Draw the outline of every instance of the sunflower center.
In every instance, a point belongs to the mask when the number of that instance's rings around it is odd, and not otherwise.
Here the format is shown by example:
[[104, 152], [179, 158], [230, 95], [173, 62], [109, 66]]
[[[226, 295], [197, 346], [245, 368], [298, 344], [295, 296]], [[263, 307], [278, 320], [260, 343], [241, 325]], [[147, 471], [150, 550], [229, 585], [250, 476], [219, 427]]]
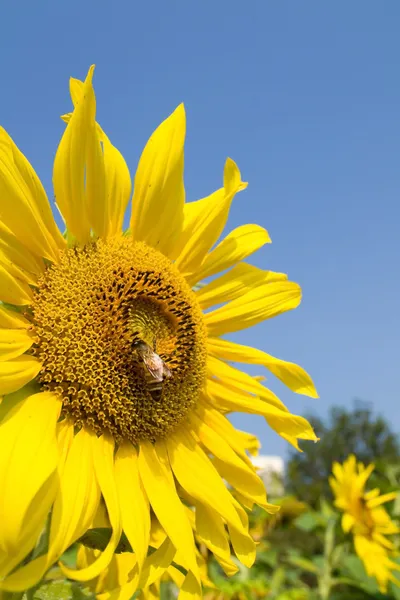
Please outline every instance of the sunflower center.
[[160, 253], [141, 242], [133, 242], [127, 237], [106, 241], [97, 241], [82, 248], [70, 248], [62, 255], [60, 263], [49, 267], [40, 281], [33, 305], [33, 318], [38, 339], [33, 351], [43, 366], [38, 378], [43, 390], [57, 393], [63, 399], [63, 413], [79, 427], [87, 426], [99, 434], [109, 432], [118, 441], [128, 439], [134, 442], [162, 438], [178, 425], [197, 402], [205, 377], [206, 356], [205, 343], [206, 336], [202, 313], [190, 288], [174, 265]]

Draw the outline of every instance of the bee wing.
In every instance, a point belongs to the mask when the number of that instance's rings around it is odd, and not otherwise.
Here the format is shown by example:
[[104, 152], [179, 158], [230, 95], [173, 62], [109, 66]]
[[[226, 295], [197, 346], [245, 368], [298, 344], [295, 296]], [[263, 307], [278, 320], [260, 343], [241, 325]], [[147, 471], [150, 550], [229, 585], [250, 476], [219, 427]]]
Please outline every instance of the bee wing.
[[163, 382], [163, 362], [161, 358], [154, 353], [151, 357], [147, 357], [144, 359], [144, 363], [147, 369], [154, 379], [158, 382]]

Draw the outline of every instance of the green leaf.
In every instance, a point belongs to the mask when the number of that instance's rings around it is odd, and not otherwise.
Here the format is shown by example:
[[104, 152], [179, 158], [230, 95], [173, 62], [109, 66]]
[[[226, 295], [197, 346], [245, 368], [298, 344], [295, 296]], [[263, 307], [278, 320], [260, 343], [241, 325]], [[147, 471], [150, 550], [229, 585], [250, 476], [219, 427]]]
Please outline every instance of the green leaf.
[[317, 513], [313, 512], [308, 512], [302, 514], [294, 520], [294, 525], [298, 528], [304, 531], [310, 532], [317, 528], [321, 523], [321, 519]]
[[268, 550], [263, 552], [257, 553], [257, 563], [259, 563], [264, 564], [273, 568], [277, 566], [278, 555], [277, 551], [272, 550]]
[[336, 514], [335, 510], [332, 506], [326, 499], [322, 497], [320, 501], [320, 509], [323, 516], [328, 519]]
[[[111, 537], [112, 531], [110, 528], [94, 528], [89, 530], [77, 541], [80, 543], [89, 548], [104, 551]], [[123, 532], [120, 541], [114, 553], [132, 552], [132, 549], [126, 536]]]
[[279, 568], [275, 570], [269, 582], [271, 590], [271, 595], [275, 594], [279, 591], [283, 584], [285, 579], [285, 571], [283, 567], [279, 567]]
[[82, 589], [78, 584], [63, 580], [42, 585], [39, 589], [37, 589], [33, 596], [34, 600], [83, 600], [94, 599], [94, 595]]
[[379, 588], [375, 578], [370, 577], [367, 575], [362, 562], [357, 556], [351, 554], [344, 558], [341, 564], [341, 570], [344, 574], [349, 576], [352, 581], [354, 586], [364, 590], [368, 593], [373, 594], [379, 594]]
[[312, 561], [302, 557], [294, 556], [289, 556], [287, 560], [291, 564], [298, 567], [303, 570], [314, 574], [318, 574], [319, 573], [319, 569]]
[[344, 557], [348, 552], [348, 544], [345, 543], [336, 545], [332, 552], [331, 557], [331, 561], [332, 567], [335, 567], [339, 565], [343, 561]]

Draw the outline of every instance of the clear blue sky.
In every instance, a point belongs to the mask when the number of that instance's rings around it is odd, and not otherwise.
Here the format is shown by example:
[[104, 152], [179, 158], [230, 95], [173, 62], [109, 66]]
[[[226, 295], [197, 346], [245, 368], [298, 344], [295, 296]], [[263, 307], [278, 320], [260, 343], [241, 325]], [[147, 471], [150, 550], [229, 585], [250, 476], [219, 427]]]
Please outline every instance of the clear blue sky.
[[[256, 0], [154, 1], [50, 1], [5, 3], [2, 8], [0, 121], [34, 165], [51, 195], [52, 160], [64, 126], [57, 116], [70, 110], [68, 76], [83, 78], [92, 61], [97, 65], [95, 77], [99, 121], [124, 155], [133, 173], [143, 144], [156, 125], [184, 100], [188, 117], [185, 176], [188, 199], [200, 198], [220, 186], [225, 157], [234, 157], [250, 187], [235, 199], [228, 228], [247, 222], [265, 225], [274, 243], [258, 253], [254, 261], [258, 266], [286, 272], [303, 286], [303, 302], [297, 310], [235, 336], [238, 341], [254, 345], [280, 357], [300, 363], [314, 376], [321, 398], [313, 400], [291, 394], [271, 376], [271, 386], [296, 413], [312, 409], [323, 416], [332, 404], [350, 405], [355, 396], [368, 400], [400, 430], [398, 381], [400, 325], [399, 311], [400, 145], [400, 5], [399, 1], [305, 2]], [[288, 445], [269, 430], [261, 418], [242, 416], [234, 422], [259, 434], [266, 454], [284, 454]]]

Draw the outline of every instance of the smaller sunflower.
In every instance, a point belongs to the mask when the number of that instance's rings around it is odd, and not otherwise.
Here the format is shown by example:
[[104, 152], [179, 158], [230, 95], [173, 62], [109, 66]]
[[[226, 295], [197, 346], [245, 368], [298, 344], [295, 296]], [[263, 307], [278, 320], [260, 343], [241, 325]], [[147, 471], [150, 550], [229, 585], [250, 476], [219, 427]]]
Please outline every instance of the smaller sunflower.
[[333, 477], [330, 477], [330, 484], [335, 496], [335, 506], [343, 512], [342, 527], [345, 533], [352, 532], [356, 553], [362, 561], [368, 575], [377, 579], [381, 592], [386, 592], [389, 580], [400, 587], [400, 580], [393, 575], [392, 571], [400, 571], [400, 566], [391, 559], [397, 555], [394, 543], [386, 537], [400, 532], [383, 505], [395, 499], [397, 492], [391, 492], [380, 496], [380, 490], [376, 488], [365, 492], [365, 485], [375, 467], [373, 463], [366, 467], [361, 463], [357, 463], [355, 455], [350, 455], [343, 464], [333, 463]]

